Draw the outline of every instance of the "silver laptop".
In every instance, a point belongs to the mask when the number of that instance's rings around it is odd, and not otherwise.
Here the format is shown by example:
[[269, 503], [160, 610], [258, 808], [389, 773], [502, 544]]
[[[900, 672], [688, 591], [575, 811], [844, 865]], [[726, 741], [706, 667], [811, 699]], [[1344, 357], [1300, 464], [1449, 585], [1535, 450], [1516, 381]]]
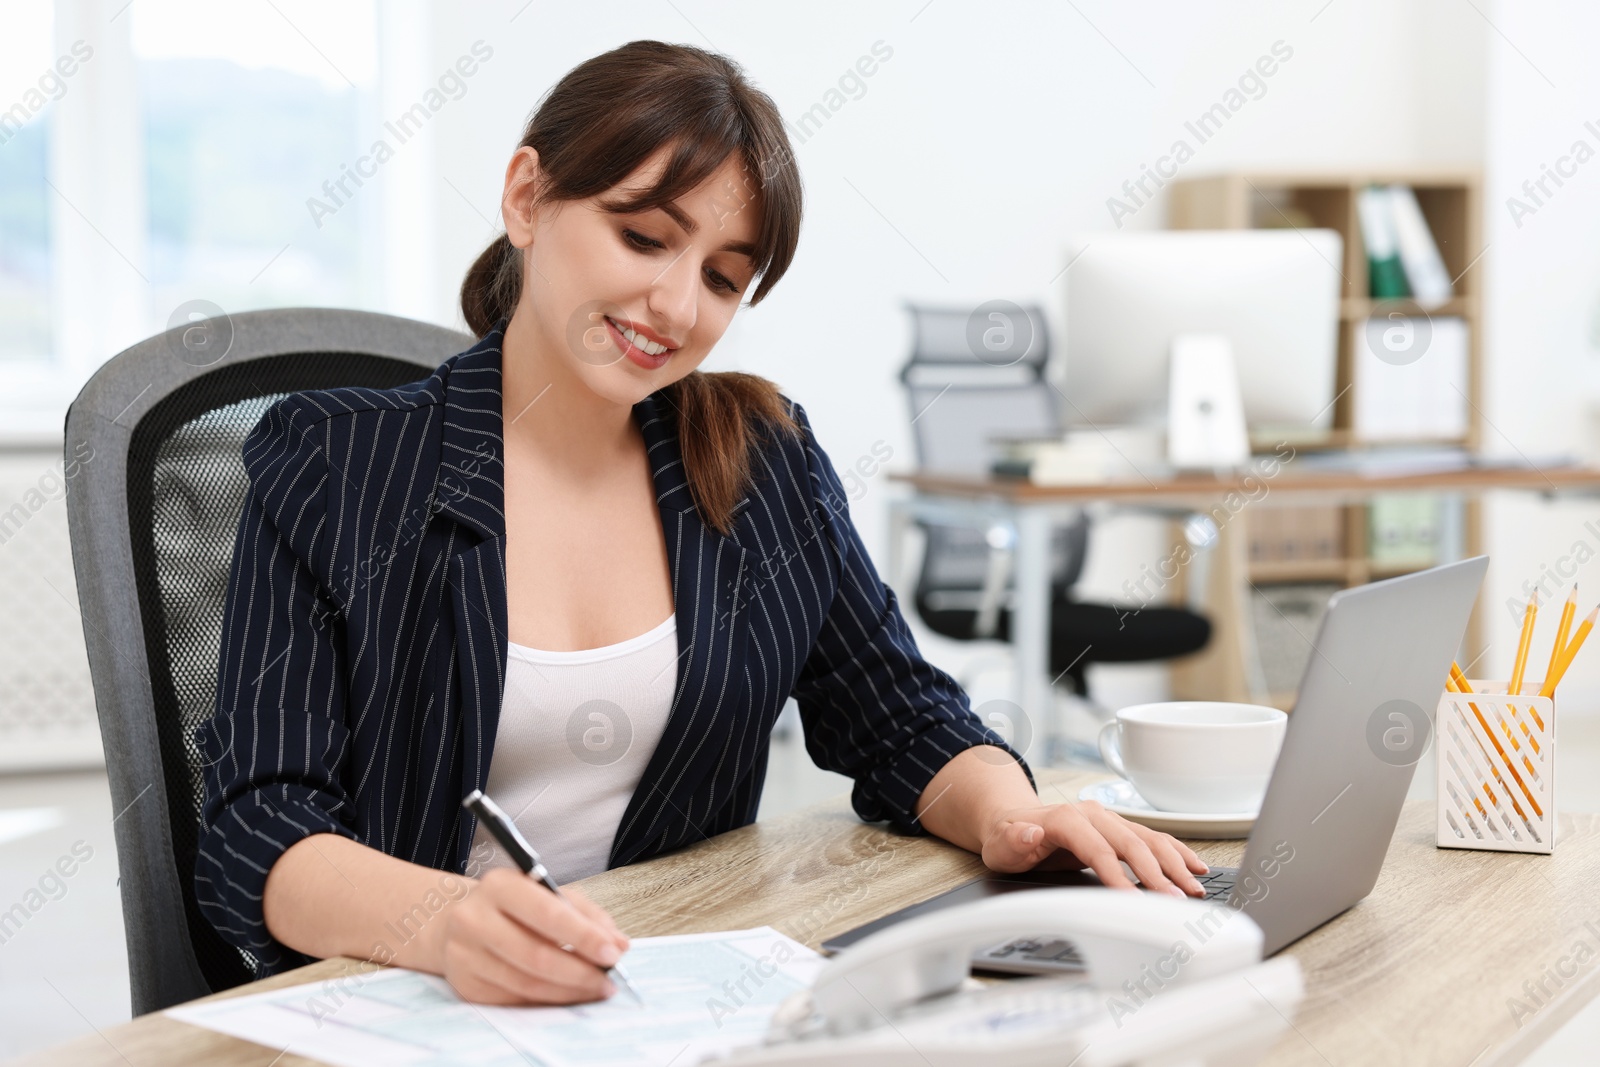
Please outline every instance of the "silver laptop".
[[1488, 556], [1479, 557], [1334, 593], [1318, 630], [1274, 771], [1227, 899], [1263, 928], [1265, 954], [1272, 954], [1351, 907], [1370, 893], [1377, 879], [1417, 765], [1429, 743], [1434, 712], [1488, 566]]
[[[1225, 900], [1252, 917], [1264, 932], [1263, 953], [1270, 955], [1345, 911], [1370, 893], [1377, 879], [1418, 762], [1430, 743], [1433, 715], [1487, 568], [1488, 556], [1478, 557], [1334, 593], [1319, 627], [1274, 771], [1239, 868], [1214, 868], [1203, 878], [1209, 899]], [[1098, 884], [1085, 872], [987, 877], [830, 940], [822, 948], [831, 952], [903, 917], [978, 897], [1047, 885]], [[974, 968], [1015, 973], [1053, 973], [1082, 966], [1070, 944], [1057, 937], [1018, 938], [973, 955]]]

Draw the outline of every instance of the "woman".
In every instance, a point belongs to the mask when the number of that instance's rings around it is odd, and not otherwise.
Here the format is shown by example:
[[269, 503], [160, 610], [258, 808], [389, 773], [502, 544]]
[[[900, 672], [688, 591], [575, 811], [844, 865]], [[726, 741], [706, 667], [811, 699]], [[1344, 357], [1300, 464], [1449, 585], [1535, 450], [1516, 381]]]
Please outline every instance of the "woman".
[[643, 40], [590, 60], [568, 73], [539, 106], [505, 172], [504, 234], [473, 265], [462, 287], [462, 311], [480, 341], [419, 382], [388, 390], [350, 388], [296, 393], [271, 407], [243, 446], [251, 483], [234, 556], [214, 718], [201, 733], [209, 772], [195, 890], [206, 917], [268, 975], [315, 957], [350, 954], [442, 974], [467, 1000], [498, 1003], [575, 1003], [611, 994], [603, 971], [629, 943], [607, 914], [574, 889], [575, 909], [505, 864], [459, 801], [480, 786], [512, 813], [562, 881], [633, 862], [754, 821], [772, 725], [790, 695], [797, 699], [812, 759], [853, 779], [855, 812], [912, 834], [932, 833], [978, 854], [994, 870], [1089, 865], [1108, 885], [1129, 886], [1120, 859], [1149, 887], [1200, 896], [1201, 862], [1181, 843], [1088, 804], [1042, 803], [1023, 758], [980, 722], [952, 678], [925, 662], [849, 519], [842, 485], [801, 408], [757, 376], [697, 372], [745, 297], [759, 303], [791, 263], [801, 212], [800, 181], [777, 108], [722, 56]]

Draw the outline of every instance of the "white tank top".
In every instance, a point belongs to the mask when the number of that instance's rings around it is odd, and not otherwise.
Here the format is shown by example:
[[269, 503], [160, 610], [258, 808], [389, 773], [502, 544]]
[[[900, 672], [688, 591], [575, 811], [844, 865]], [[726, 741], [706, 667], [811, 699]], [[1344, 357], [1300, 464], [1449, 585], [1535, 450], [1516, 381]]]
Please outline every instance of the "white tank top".
[[[513, 820], [559, 884], [604, 871], [620, 820], [664, 729], [675, 688], [678, 653], [674, 613], [651, 631], [615, 644], [577, 651], [545, 651], [510, 643], [504, 697], [485, 791]], [[468, 875], [512, 863], [480, 824], [476, 832]]]

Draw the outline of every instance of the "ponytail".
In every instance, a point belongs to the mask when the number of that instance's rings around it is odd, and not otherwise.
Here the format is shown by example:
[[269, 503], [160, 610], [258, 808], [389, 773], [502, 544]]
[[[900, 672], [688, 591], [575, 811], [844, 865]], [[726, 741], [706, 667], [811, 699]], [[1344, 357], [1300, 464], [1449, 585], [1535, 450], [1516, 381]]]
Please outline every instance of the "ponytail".
[[501, 320], [510, 318], [520, 296], [522, 271], [520, 254], [506, 234], [501, 234], [477, 258], [469, 269], [461, 285], [460, 302], [466, 323], [475, 336], [482, 338]]
[[804, 438], [776, 384], [758, 375], [741, 372], [703, 372], [696, 370], [660, 391], [677, 423], [677, 433], [690, 492], [704, 521], [727, 537], [731, 531], [734, 507], [753, 485], [754, 473], [750, 457], [752, 448], [761, 440], [773, 440], [779, 433], [797, 442]]

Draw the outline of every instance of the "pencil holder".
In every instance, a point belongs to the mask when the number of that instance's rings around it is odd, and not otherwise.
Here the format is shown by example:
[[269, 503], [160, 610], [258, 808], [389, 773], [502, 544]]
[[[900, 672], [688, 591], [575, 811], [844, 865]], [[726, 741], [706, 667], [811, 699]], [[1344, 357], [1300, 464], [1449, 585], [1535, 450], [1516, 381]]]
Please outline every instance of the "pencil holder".
[[1505, 680], [1469, 680], [1473, 693], [1443, 692], [1436, 715], [1437, 811], [1437, 847], [1537, 853], [1551, 853], [1554, 841], [1555, 699], [1536, 695], [1542, 683], [1525, 681], [1518, 696], [1508, 696]]

